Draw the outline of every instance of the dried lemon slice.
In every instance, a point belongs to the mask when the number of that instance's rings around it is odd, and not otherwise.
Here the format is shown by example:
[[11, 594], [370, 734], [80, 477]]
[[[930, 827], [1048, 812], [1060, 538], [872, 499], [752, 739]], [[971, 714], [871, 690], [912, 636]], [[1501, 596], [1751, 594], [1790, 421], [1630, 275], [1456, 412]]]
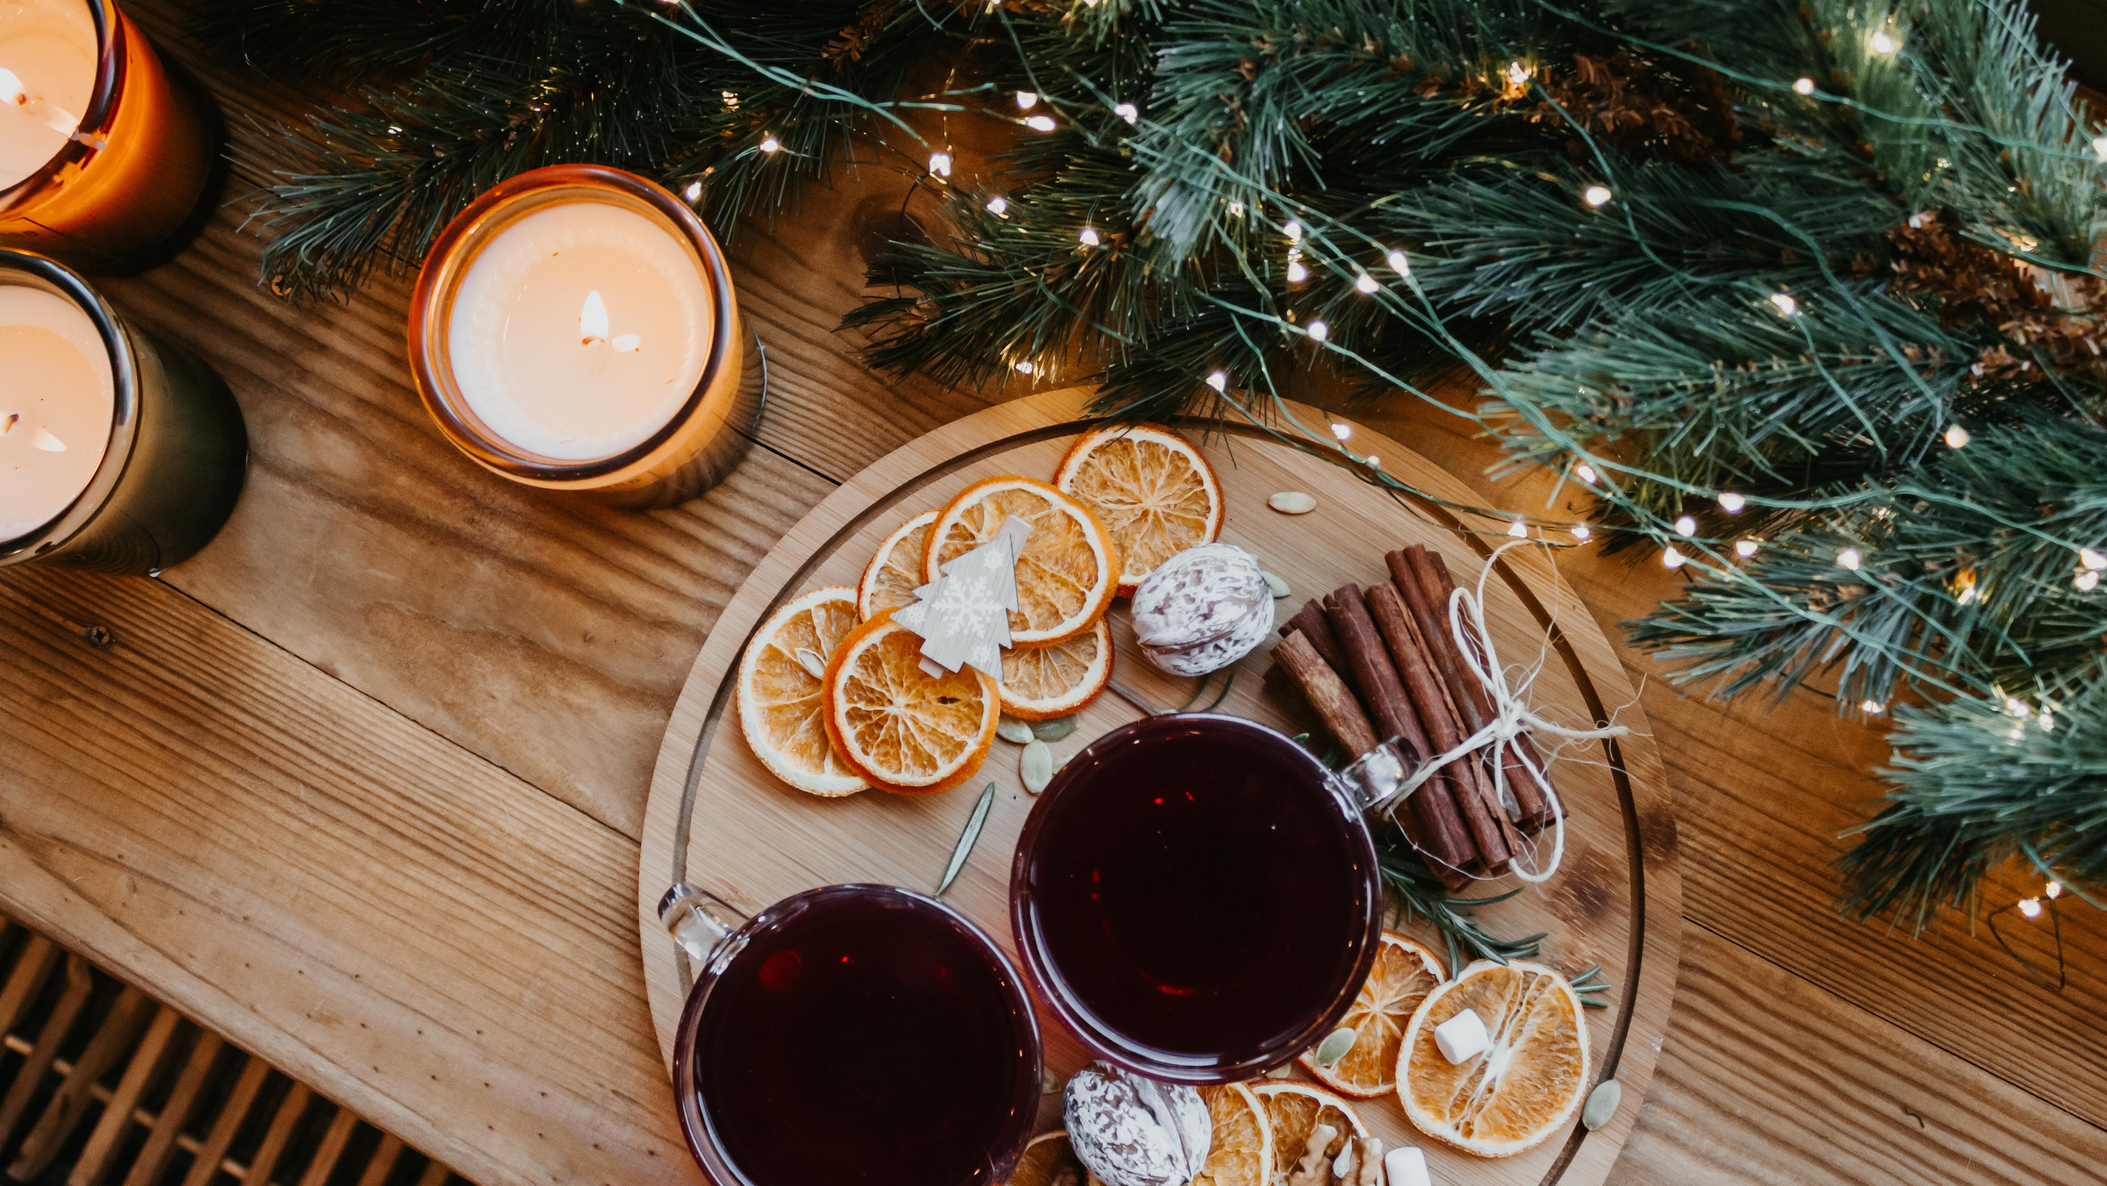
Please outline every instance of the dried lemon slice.
[[1404, 935], [1385, 930], [1369, 977], [1339, 1026], [1355, 1031], [1354, 1042], [1345, 1055], [1330, 1066], [1320, 1066], [1310, 1054], [1301, 1055], [1300, 1064], [1315, 1078], [1343, 1094], [1359, 1098], [1372, 1098], [1393, 1090], [1404, 1030], [1423, 999], [1447, 977], [1441, 961], [1434, 952]]
[[936, 520], [937, 512], [929, 511], [910, 518], [893, 531], [880, 545], [861, 577], [857, 590], [857, 607], [862, 617], [867, 619], [884, 610], [912, 604], [915, 590], [923, 584], [922, 563], [929, 527]]
[[888, 791], [928, 794], [951, 790], [976, 772], [992, 745], [1000, 715], [997, 681], [971, 668], [932, 676], [921, 670], [921, 638], [893, 621], [889, 610], [855, 628], [841, 642], [825, 672], [825, 729], [842, 761], [873, 784]]
[[826, 797], [840, 797], [865, 789], [868, 783], [834, 753], [824, 724], [822, 675], [840, 640], [856, 625], [855, 590], [830, 586], [802, 594], [778, 610], [755, 633], [742, 656], [735, 697], [742, 730], [756, 757], [779, 779], [800, 790]]
[[988, 478], [969, 486], [941, 511], [931, 528], [924, 557], [924, 578], [933, 579], [943, 564], [992, 539], [1009, 516], [1016, 515], [1032, 526], [1015, 567], [1019, 609], [1010, 615], [1012, 645], [1031, 646], [1063, 641], [1087, 630], [1105, 613], [1116, 591], [1119, 563], [1112, 537], [1089, 509], [1044, 481], [1014, 476]]
[[1058, 468], [1053, 484], [1089, 507], [1108, 528], [1121, 555], [1120, 596], [1131, 596], [1140, 581], [1169, 557], [1187, 548], [1220, 538], [1226, 506], [1215, 473], [1196, 445], [1166, 427], [1153, 424], [1118, 424], [1086, 433], [1072, 448]]
[[[1462, 1150], [1489, 1157], [1509, 1156], [1536, 1145], [1565, 1125], [1582, 1104], [1589, 1076], [1589, 1051], [1580, 1000], [1565, 978], [1553, 969], [1532, 963], [1477, 961], [1427, 996], [1408, 1024], [1401, 1047], [1397, 1089], [1408, 1118], [1426, 1134]], [[1475, 1010], [1491, 1038], [1487, 1050], [1451, 1065], [1436, 1046], [1434, 1029], [1466, 1009]]]

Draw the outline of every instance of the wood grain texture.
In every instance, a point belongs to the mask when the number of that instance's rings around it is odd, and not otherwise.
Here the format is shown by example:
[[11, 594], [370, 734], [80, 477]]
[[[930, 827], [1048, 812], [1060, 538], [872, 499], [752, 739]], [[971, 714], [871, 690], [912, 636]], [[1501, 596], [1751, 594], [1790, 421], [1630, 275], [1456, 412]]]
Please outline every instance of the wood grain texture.
[[[780, 601], [818, 586], [853, 583], [881, 539], [912, 514], [940, 505], [974, 480], [1001, 474], [1051, 474], [1079, 430], [1085, 390], [1071, 389], [1014, 401], [955, 422], [883, 458], [831, 495], [772, 550], [718, 620], [670, 722], [653, 785], [639, 876], [639, 925], [655, 1020], [667, 1055], [688, 981], [683, 962], [656, 920], [656, 902], [673, 879], [690, 879], [750, 911], [817, 884], [866, 881], [919, 886], [933, 882], [977, 797], [969, 793], [909, 798], [872, 792], [832, 801], [801, 796], [773, 780], [740, 739], [724, 685], [750, 630]], [[1678, 894], [1674, 831], [1656, 756], [1641, 735], [1607, 746], [1581, 747], [1556, 769], [1569, 806], [1566, 864], [1545, 893], [1522, 896], [1482, 911], [1488, 926], [1509, 934], [1550, 933], [1544, 957], [1574, 973], [1599, 962], [1619, 993], [1613, 1009], [1588, 1016], [1598, 1066], [1612, 1062], [1634, 1101], [1643, 1096], [1672, 994]], [[1294, 588], [1317, 590], [1383, 579], [1385, 549], [1417, 543], [1440, 549], [1461, 574], [1477, 573], [1476, 541], [1392, 501], [1328, 460], [1249, 435], [1207, 443], [1229, 509], [1222, 539], [1249, 549]], [[1543, 649], [1546, 628], [1558, 633], [1564, 650], [1538, 676], [1532, 700], [1548, 715], [1585, 728], [1603, 711], [1621, 710], [1643, 734], [1611, 647], [1541, 559], [1514, 556], [1513, 579], [1489, 584], [1487, 616], [1505, 661], [1526, 662]], [[1009, 858], [1033, 801], [1020, 787], [1014, 746], [1001, 745], [966, 787], [992, 781], [1001, 789], [970, 860], [945, 900], [1007, 943]], [[1434, 1150], [1441, 1180], [1483, 1183], [1602, 1182], [1624, 1131], [1613, 1125], [1580, 1139], [1557, 1139], [1512, 1159], [1492, 1163]], [[1297, 731], [1308, 710], [1264, 678], [1271, 647], [1240, 661], [1221, 710]], [[1200, 681], [1165, 677], [1140, 660], [1123, 606], [1112, 612], [1117, 681], [1150, 702], [1174, 705], [1191, 698]], [[1141, 711], [1117, 694], [1086, 707], [1076, 733], [1056, 746], [1056, 761]], [[1059, 1025], [1042, 1025], [1048, 1069], [1063, 1080], [1088, 1058]], [[1440, 488], [1446, 477], [1404, 448], [1367, 435], [1392, 471]], [[1414, 1137], [1395, 1107], [1377, 1101], [1362, 1110], [1376, 1134], [1391, 1142]], [[1267, 509], [1266, 498], [1284, 488], [1314, 494], [1320, 513], [1293, 519]]]

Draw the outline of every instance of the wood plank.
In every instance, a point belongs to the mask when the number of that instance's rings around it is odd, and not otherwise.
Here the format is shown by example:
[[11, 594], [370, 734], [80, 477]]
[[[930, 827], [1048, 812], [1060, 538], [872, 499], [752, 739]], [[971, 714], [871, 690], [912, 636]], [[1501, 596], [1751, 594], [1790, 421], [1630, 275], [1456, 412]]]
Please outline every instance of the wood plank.
[[182, 1186], [207, 1186], [219, 1172], [228, 1150], [247, 1117], [259, 1090], [272, 1071], [268, 1061], [245, 1054], [245, 1061], [241, 1072], [219, 1110], [217, 1118], [201, 1143], [183, 1180]]
[[95, 1186], [114, 1168], [112, 1163], [142, 1095], [158, 1070], [182, 1019], [174, 1009], [163, 1006], [157, 1012], [149, 1028], [68, 1176], [68, 1186]]
[[1972, 1186], [2060, 1186], [2097, 1180], [2107, 1159], [2107, 1131], [2063, 1111], [1869, 1013], [1707, 928], [1685, 927], [1677, 1017], [1661, 1056], [1654, 1087], [1612, 1180], [1631, 1186], [1909, 1186], [1920, 1183], [1968, 1183]]
[[[677, 1133], [636, 970], [633, 842], [374, 702], [156, 581], [102, 579], [25, 567], [0, 580], [0, 744], [11, 756], [0, 777], [0, 907], [155, 992], [224, 1036], [489, 1186], [676, 1179], [693, 1171]], [[115, 644], [91, 649], [67, 623], [90, 615], [112, 627]]]
[[14, 1073], [15, 1079], [4, 1100], [0, 1100], [0, 1147], [8, 1143], [25, 1114], [31, 1099], [57, 1057], [59, 1050], [87, 1002], [94, 985], [89, 965], [78, 957], [68, 955], [65, 964], [65, 987], [58, 1002], [33, 1041], [34, 1047]]
[[[2107, 916], [2084, 906], [2061, 911], [2070, 982], [2060, 993], [2039, 984], [1998, 947], [1988, 930], [1958, 917], [1918, 940], [1879, 921], [1861, 923], [1838, 915], [1835, 861], [1848, 846], [1839, 834], [1865, 819], [1880, 789], [1869, 773], [1887, 759], [1885, 728], [1841, 720], [1832, 697], [1805, 689], [1774, 708], [1760, 695], [1724, 703], [1678, 692], [1650, 657], [1623, 644], [1618, 625], [1676, 594], [1684, 581], [1641, 550], [1607, 557], [1592, 546], [1560, 553], [1558, 567], [1618, 646], [1665, 758], [1685, 857], [1685, 915], [1885, 1021], [2095, 1124], [2107, 1123], [2107, 981]], [[1540, 474], [1495, 483], [1484, 478], [1500, 455], [1462, 422], [1398, 395], [1352, 413], [1438, 457], [1492, 506], [1583, 518], [1587, 504], [1570, 488], [1552, 505], [1550, 480]], [[1987, 906], [2004, 906], [2041, 888], [2031, 879], [1987, 887]], [[2012, 920], [2033, 945], [2028, 955], [2055, 965], [2040, 930]], [[1439, 393], [1462, 402], [1469, 392], [1443, 387]]]
[[15, 1161], [8, 1168], [9, 1176], [19, 1181], [32, 1180], [48, 1166], [88, 1115], [97, 1082], [124, 1056], [157, 1009], [152, 999], [129, 985], [119, 995], [109, 1013], [21, 1145]]

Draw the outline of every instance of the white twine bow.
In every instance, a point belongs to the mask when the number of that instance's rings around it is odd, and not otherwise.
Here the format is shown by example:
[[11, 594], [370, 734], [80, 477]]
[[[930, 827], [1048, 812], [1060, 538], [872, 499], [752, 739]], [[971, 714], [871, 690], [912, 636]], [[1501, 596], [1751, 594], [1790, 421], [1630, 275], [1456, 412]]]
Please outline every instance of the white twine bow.
[[1547, 866], [1538, 871], [1523, 867], [1518, 855], [1510, 867], [1516, 878], [1538, 885], [1554, 875], [1562, 861], [1565, 833], [1561, 804], [1545, 772], [1531, 757], [1530, 750], [1513, 743], [1525, 732], [1543, 733], [1574, 741], [1598, 740], [1627, 735], [1631, 730], [1619, 724], [1581, 731], [1544, 718], [1530, 708], [1525, 696], [1549, 653], [1549, 642], [1522, 679], [1510, 688], [1484, 617], [1484, 587], [1503, 553], [1527, 545], [1529, 541], [1518, 540], [1501, 545], [1487, 558], [1473, 589], [1456, 588], [1448, 601], [1449, 622], [1459, 655], [1484, 689], [1493, 708], [1492, 719], [1458, 745], [1425, 761], [1397, 790], [1401, 802], [1444, 767], [1489, 746], [1496, 798], [1501, 805], [1513, 800], [1502, 755], [1510, 748], [1545, 798], [1554, 830], [1553, 849]]

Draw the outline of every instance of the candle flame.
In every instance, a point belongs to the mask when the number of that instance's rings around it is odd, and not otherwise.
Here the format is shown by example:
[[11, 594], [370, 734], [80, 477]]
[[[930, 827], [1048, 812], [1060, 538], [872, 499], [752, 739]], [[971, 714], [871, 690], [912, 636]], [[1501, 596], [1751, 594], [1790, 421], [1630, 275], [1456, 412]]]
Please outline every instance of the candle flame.
[[606, 341], [610, 331], [609, 318], [602, 296], [597, 290], [592, 290], [585, 299], [579, 318], [581, 345], [589, 345], [596, 341]]
[[75, 133], [80, 121], [78, 117], [37, 96], [28, 93], [18, 75], [0, 66], [0, 101], [18, 106], [28, 115], [52, 130], [71, 136]]
[[38, 428], [32, 442], [33, 447], [39, 450], [49, 452], [66, 452], [68, 447], [46, 429]]

